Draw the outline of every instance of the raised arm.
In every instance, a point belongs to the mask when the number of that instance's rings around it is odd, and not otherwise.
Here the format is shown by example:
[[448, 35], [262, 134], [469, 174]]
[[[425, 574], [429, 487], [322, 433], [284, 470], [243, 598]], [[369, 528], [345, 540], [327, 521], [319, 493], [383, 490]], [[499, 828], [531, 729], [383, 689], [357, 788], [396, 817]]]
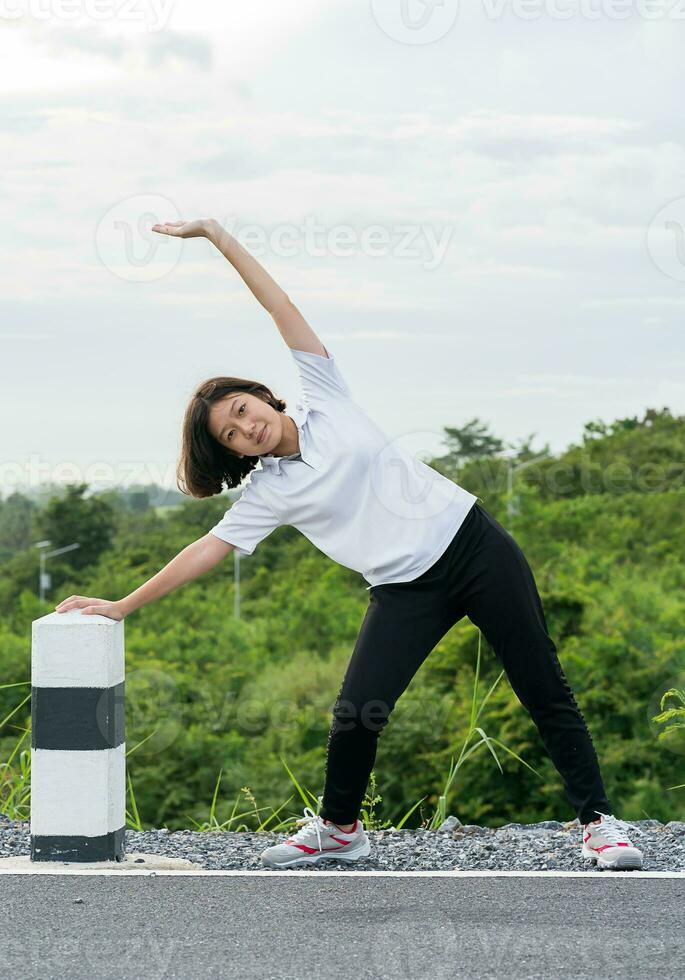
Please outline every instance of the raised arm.
[[198, 577], [211, 569], [232, 550], [234, 546], [208, 533], [187, 546], [156, 574], [123, 599], [113, 601], [94, 597], [72, 595], [55, 606], [55, 612], [62, 613], [74, 609], [80, 609], [83, 614], [100, 614], [119, 621], [138, 608], [163, 596]]
[[160, 233], [183, 238], [204, 237], [211, 241], [237, 271], [255, 297], [270, 314], [289, 348], [328, 357], [327, 351], [316, 334], [286, 293], [273, 279], [259, 262], [215, 219], [201, 219], [187, 222], [179, 221], [153, 225], [152, 230]]

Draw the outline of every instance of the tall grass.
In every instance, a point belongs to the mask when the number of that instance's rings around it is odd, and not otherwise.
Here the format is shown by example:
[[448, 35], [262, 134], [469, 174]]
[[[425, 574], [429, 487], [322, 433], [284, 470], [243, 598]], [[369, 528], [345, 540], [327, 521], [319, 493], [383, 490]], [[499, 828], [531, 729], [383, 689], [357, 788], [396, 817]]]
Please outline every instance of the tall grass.
[[[677, 688], [671, 688], [662, 695], [660, 701], [660, 712], [651, 719], [654, 723], [665, 724], [665, 728], [657, 734], [657, 741], [664, 743], [669, 743], [676, 732], [679, 736], [685, 729], [685, 690]], [[678, 703], [676, 707], [666, 707], [666, 703], [671, 697]], [[685, 788], [685, 783], [666, 788], [670, 790]]]
[[[259, 806], [249, 786], [242, 786], [227, 817], [219, 820], [218, 811], [222, 805], [220, 791], [223, 769], [219, 771], [207, 818], [201, 822], [185, 814], [194, 829], [203, 832], [289, 832], [300, 818], [299, 813], [283, 812], [295, 795], [303, 805], [318, 814], [321, 810], [322, 798], [301, 785], [285, 759], [280, 757], [295, 790], [278, 808]], [[421, 821], [421, 828], [436, 831], [446, 818], [449, 800], [460, 770], [469, 758], [483, 746], [490, 752], [502, 774], [502, 768], [495, 746], [506, 752], [542, 779], [543, 775], [498, 739], [486, 733], [480, 722], [482, 713], [505, 672], [501, 672], [479, 702], [482, 634], [479, 634], [468, 730], [457, 756], [453, 755], [433, 813]], [[8, 759], [0, 765], [0, 811], [12, 820], [25, 821], [30, 818], [31, 745], [22, 747], [31, 729], [9, 725], [22, 732]], [[417, 800], [405, 813], [381, 819], [376, 810], [383, 797], [377, 792], [375, 770], [372, 774], [359, 814], [367, 830], [401, 829], [426, 797]], [[145, 829], [136, 802], [130, 766], [127, 766], [127, 792], [126, 829], [141, 831]], [[663, 695], [662, 710], [667, 696], [676, 696], [683, 706], [665, 711], [654, 720], [671, 722], [671, 727], [685, 727], [685, 692], [672, 690]], [[30, 691], [0, 723], [0, 732], [31, 697]], [[126, 752], [127, 758], [157, 732], [153, 731]], [[31, 685], [28, 681], [0, 686], [5, 688]]]
[[[30, 747], [21, 748], [22, 744], [30, 732], [30, 728], [26, 729], [13, 725], [9, 728], [17, 729], [22, 732], [7, 761], [0, 763], [0, 811], [11, 819], [19, 821], [29, 820], [30, 810]], [[0, 731], [7, 725], [9, 721], [31, 698], [31, 690], [26, 696], [0, 723]], [[0, 685], [0, 690], [14, 687], [31, 686], [31, 681]], [[18, 763], [13, 762], [19, 752]]]
[[[437, 829], [446, 818], [447, 800], [458, 772], [467, 759], [483, 745], [490, 751], [501, 773], [503, 773], [502, 767], [494, 747], [496, 745], [511, 755], [527, 768], [543, 779], [543, 775], [527, 763], [515, 752], [497, 739], [487, 735], [483, 728], [477, 724], [485, 706], [505, 673], [501, 671], [479, 704], [477, 705], [480, 675], [482, 634], [479, 630], [475, 675], [473, 687], [468, 731], [461, 748], [456, 764], [452, 755], [450, 767], [442, 792], [438, 798], [437, 808], [428, 823], [428, 829]], [[468, 745], [476, 735], [481, 737], [472, 745]]]

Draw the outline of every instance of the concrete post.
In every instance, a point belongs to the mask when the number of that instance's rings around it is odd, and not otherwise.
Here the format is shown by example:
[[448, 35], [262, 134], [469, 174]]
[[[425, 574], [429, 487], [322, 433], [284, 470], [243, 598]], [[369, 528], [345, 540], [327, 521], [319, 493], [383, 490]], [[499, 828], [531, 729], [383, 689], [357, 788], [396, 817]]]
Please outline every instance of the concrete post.
[[124, 622], [97, 615], [83, 615], [80, 610], [45, 615], [32, 623], [32, 728], [30, 829], [32, 861], [63, 861], [80, 862], [124, 860], [126, 774], [124, 720]]

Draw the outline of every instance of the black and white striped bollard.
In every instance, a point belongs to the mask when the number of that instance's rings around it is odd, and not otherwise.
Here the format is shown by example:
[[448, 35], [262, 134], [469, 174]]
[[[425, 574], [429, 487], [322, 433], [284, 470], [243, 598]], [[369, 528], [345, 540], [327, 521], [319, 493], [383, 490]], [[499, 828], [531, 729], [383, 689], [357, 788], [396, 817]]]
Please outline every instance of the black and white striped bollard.
[[124, 859], [126, 775], [124, 717], [124, 622], [97, 615], [83, 615], [79, 609], [62, 613], [52, 613], [35, 620], [32, 625], [32, 732], [30, 832], [32, 861], [92, 862]]

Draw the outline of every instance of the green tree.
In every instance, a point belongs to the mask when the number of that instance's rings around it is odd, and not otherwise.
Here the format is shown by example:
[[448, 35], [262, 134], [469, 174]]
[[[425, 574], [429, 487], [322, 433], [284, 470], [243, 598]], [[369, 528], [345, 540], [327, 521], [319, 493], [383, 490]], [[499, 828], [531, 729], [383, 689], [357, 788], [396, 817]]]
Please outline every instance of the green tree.
[[109, 502], [95, 495], [88, 498], [84, 497], [88, 484], [69, 484], [63, 497], [52, 497], [37, 519], [40, 536], [49, 540], [54, 549], [77, 542], [81, 547], [60, 557], [60, 563], [76, 570], [84, 568], [95, 563], [103, 552], [109, 548], [116, 528], [115, 510]]
[[505, 449], [505, 442], [490, 432], [487, 424], [475, 417], [465, 424], [462, 428], [444, 427], [445, 440], [448, 450], [446, 456], [440, 457], [440, 461], [456, 468], [471, 460], [493, 456]]
[[0, 552], [6, 556], [13, 553], [27, 548], [30, 544], [33, 524], [37, 506], [30, 498], [18, 492], [14, 492], [4, 500], [0, 500]]

